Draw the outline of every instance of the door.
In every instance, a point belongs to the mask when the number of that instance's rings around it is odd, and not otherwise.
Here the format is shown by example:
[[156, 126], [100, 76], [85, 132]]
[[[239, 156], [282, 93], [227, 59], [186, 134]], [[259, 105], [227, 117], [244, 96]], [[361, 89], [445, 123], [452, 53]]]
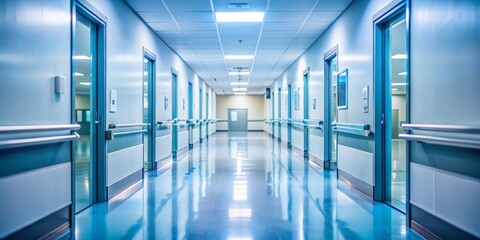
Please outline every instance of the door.
[[407, 165], [406, 156], [407, 150], [406, 141], [398, 138], [399, 134], [405, 133], [401, 127], [401, 124], [407, 122], [408, 105], [407, 104], [408, 91], [407, 72], [407, 43], [406, 18], [405, 13], [401, 13], [400, 15], [383, 24], [383, 35], [384, 41], [383, 65], [384, 69], [383, 84], [383, 113], [384, 118], [383, 131], [384, 145], [383, 150], [384, 174], [384, 201], [403, 212], [406, 210], [406, 174]]
[[[208, 121], [209, 117], [209, 95], [210, 94], [206, 93], [206, 118]], [[209, 131], [209, 124], [207, 121], [206, 126], [206, 130], [205, 134], [208, 139]]]
[[229, 132], [247, 132], [248, 130], [248, 110], [246, 109], [233, 109], [229, 108], [228, 111], [228, 126]]
[[282, 125], [280, 124], [280, 120], [282, 117], [282, 89], [280, 88], [278, 88], [278, 118], [279, 122], [278, 129], [278, 136], [277, 136], [279, 141], [281, 141], [281, 137]]
[[[275, 120], [275, 95], [273, 90], [272, 89], [271, 98], [272, 105], [271, 109], [272, 109], [271, 113], [272, 117], [271, 116], [272, 120]], [[276, 134], [275, 133], [275, 121], [272, 121], [271, 128], [271, 133], [274, 138]]]
[[[292, 89], [291, 84], [288, 84], [287, 93], [287, 103], [288, 107], [287, 112], [289, 122], [290, 121], [292, 117]], [[291, 147], [292, 133], [291, 123], [288, 123], [287, 126], [287, 135], [288, 133], [287, 140], [287, 146], [290, 147]]]
[[178, 148], [178, 138], [179, 126], [177, 121], [178, 119], [178, 75], [172, 68], [172, 121], [173, 119], [174, 123], [172, 126], [172, 151], [173, 157], [176, 157], [176, 155]]
[[[202, 120], [203, 120], [203, 91], [201, 88], [199, 91], [199, 119]], [[202, 132], [203, 126], [203, 121], [201, 121], [199, 127], [199, 134], [200, 142], [202, 142], [203, 138], [203, 130]]]
[[80, 138], [74, 142], [75, 150], [75, 164], [74, 168], [75, 186], [75, 212], [78, 212], [93, 204], [96, 200], [96, 196], [97, 156], [97, 148], [98, 126], [101, 114], [98, 109], [98, 81], [97, 77], [98, 69], [97, 39], [98, 33], [97, 26], [93, 22], [77, 12], [75, 26], [75, 35], [74, 42], [75, 46], [73, 59], [75, 96], [73, 100], [75, 109], [75, 120], [82, 127], [78, 132]]
[[144, 168], [146, 171], [154, 168], [155, 156], [154, 146], [155, 140], [155, 125], [156, 127], [154, 116], [155, 118], [155, 109], [153, 105], [155, 102], [155, 80], [155, 58], [151, 55], [146, 53], [144, 54], [143, 65], [144, 70], [143, 74], [143, 123], [147, 125], [147, 131], [144, 135], [144, 141], [143, 139], [144, 149]]
[[329, 54], [325, 60], [325, 67], [326, 71], [325, 78], [325, 123], [325, 137], [324, 135], [325, 143], [325, 157], [324, 169], [332, 169], [336, 167], [337, 161], [338, 140], [337, 132], [333, 130], [334, 126], [338, 119], [337, 96], [337, 79], [338, 69], [337, 54], [336, 49]]
[[[309, 71], [308, 69], [304, 72], [303, 79], [304, 101], [304, 119], [309, 119]], [[309, 140], [309, 129], [306, 125], [304, 128], [304, 156], [308, 158]]]
[[193, 85], [190, 81], [188, 91], [189, 101], [188, 116], [189, 120], [192, 119], [193, 119], [193, 109], [194, 104], [193, 93]]

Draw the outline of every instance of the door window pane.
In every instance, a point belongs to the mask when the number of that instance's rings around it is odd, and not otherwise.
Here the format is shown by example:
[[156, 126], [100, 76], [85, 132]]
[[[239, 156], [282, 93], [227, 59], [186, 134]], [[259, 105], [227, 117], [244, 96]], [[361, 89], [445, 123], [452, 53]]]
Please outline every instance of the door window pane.
[[387, 72], [386, 78], [387, 86], [386, 90], [388, 98], [386, 101], [386, 115], [388, 123], [386, 131], [387, 143], [392, 144], [386, 147], [387, 150], [386, 155], [386, 201], [393, 206], [405, 212], [406, 198], [406, 144], [405, 140], [399, 139], [398, 135], [404, 132], [400, 125], [406, 121], [407, 111], [407, 76], [406, 27], [405, 18], [403, 17], [388, 24], [385, 32], [387, 52], [386, 60]]
[[81, 137], [75, 143], [75, 203], [76, 201], [75, 210], [77, 212], [93, 204], [94, 200], [94, 167], [95, 163], [93, 151], [94, 131], [95, 127], [92, 123], [92, 109], [95, 108], [95, 100], [92, 87], [96, 81], [95, 77], [96, 75], [95, 57], [96, 53], [96, 26], [91, 22], [80, 15], [77, 15], [75, 34], [75, 55], [73, 55], [75, 71], [74, 75], [75, 91], [75, 110], [77, 113], [77, 121], [81, 127], [78, 133]]

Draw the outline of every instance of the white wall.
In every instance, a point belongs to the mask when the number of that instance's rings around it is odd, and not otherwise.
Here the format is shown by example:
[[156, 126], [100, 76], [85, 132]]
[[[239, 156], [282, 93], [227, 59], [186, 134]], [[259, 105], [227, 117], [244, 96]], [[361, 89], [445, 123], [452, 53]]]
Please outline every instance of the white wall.
[[[216, 95], [216, 113], [217, 119], [222, 120], [228, 120], [228, 108], [244, 108], [248, 109], [248, 120], [262, 120], [266, 118], [265, 113], [266, 112], [265, 105], [265, 95], [247, 95], [243, 96], [239, 95], [231, 95], [227, 96], [221, 95]], [[264, 126], [264, 122], [249, 122], [248, 126], [248, 130], [263, 130]], [[228, 124], [225, 122], [221, 122], [217, 124], [217, 130], [228, 130]]]

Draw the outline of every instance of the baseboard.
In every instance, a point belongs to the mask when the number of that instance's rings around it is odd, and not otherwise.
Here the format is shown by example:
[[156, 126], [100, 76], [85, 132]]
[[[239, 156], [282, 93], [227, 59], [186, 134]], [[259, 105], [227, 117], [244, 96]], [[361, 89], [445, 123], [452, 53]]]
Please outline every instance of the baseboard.
[[176, 156], [173, 158], [178, 158], [189, 151], [189, 147], [185, 147], [181, 149], [176, 151], [174, 155]]
[[337, 168], [338, 172], [338, 178], [367, 196], [373, 199], [374, 187], [366, 183], [347, 173]]
[[143, 179], [143, 168], [139, 170], [120, 180], [110, 186], [107, 187], [107, 199], [110, 200], [127, 189], [131, 186], [140, 181]]
[[420, 208], [410, 203], [410, 212], [411, 220], [410, 218], [411, 227], [417, 232], [424, 237], [428, 239], [460, 239], [464, 240], [469, 239], [478, 239], [478, 238], [467, 232], [443, 220]]
[[248, 132], [264, 132], [264, 130], [248, 130]]
[[291, 145], [291, 147], [293, 151], [294, 152], [303, 157], [304, 156], [304, 152], [303, 149], [301, 149], [295, 146]]
[[325, 165], [324, 161], [316, 157], [311, 154], [308, 154], [308, 158], [310, 161], [311, 162], [316, 165], [322, 168], [323, 169], [325, 169]]
[[216, 132], [228, 132], [228, 130], [216, 130]]
[[60, 238], [67, 235], [70, 237], [71, 233], [71, 228], [69, 220], [71, 216], [70, 210], [73, 205], [69, 205], [47, 216], [12, 234], [6, 237], [5, 239], [53, 239]]

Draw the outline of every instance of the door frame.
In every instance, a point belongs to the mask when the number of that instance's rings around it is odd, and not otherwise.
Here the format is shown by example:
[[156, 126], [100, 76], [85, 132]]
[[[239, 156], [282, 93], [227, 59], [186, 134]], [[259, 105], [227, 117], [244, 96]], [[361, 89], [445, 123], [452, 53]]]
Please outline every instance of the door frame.
[[337, 56], [337, 70], [338, 68], [338, 45], [336, 45], [324, 54], [324, 109], [324, 121], [323, 125], [324, 133], [324, 155], [323, 166], [324, 170], [332, 170], [336, 169], [337, 162], [333, 163], [331, 157], [331, 152], [333, 148], [331, 144], [333, 135], [332, 124], [331, 125], [332, 113], [332, 80], [333, 76], [330, 71], [331, 65], [331, 61]]
[[275, 138], [276, 134], [275, 133], [275, 100], [274, 87], [271, 92], [271, 100], [272, 104], [271, 109], [272, 109], [271, 114], [272, 118], [271, 129], [271, 134], [272, 138]]
[[[155, 168], [156, 156], [155, 146], [157, 126], [156, 123], [156, 59], [157, 59], [156, 55], [145, 47], [143, 47], [143, 56], [142, 60], [143, 72], [145, 72], [143, 61], [144, 57], [145, 58], [152, 62], [152, 73], [151, 71], [152, 76], [150, 78], [148, 86], [149, 88], [149, 101], [148, 99], [150, 119], [149, 126], [147, 126], [148, 131], [150, 131], [149, 144], [148, 151], [149, 157], [152, 161], [146, 170], [151, 170]], [[145, 87], [143, 84], [143, 88]]]
[[[92, 118], [92, 121], [98, 121], [95, 133], [94, 144], [96, 148], [92, 154], [95, 156], [94, 161], [97, 160], [93, 165], [93, 175], [94, 177], [92, 187], [94, 188], [93, 192], [93, 200], [92, 205], [98, 202], [107, 201], [106, 161], [106, 141], [105, 137], [106, 125], [106, 46], [107, 18], [99, 11], [90, 4], [84, 0], [76, 0], [72, 1], [71, 41], [71, 78], [70, 82], [71, 86], [71, 115], [72, 123], [76, 122], [75, 115], [75, 82], [74, 78], [75, 68], [75, 62], [73, 58], [75, 54], [76, 22], [77, 15], [80, 15], [90, 21], [97, 26], [96, 77], [96, 83], [91, 85], [96, 98], [96, 109], [95, 118]], [[71, 153], [72, 159], [72, 168], [71, 172], [72, 184], [71, 188], [72, 200], [72, 204], [71, 215], [75, 216], [75, 163], [76, 153], [72, 142], [72, 149]], [[72, 217], [71, 226], [74, 226], [74, 217]]]
[[291, 145], [292, 139], [292, 125], [291, 121], [292, 115], [292, 85], [289, 83], [287, 86], [287, 97], [288, 101], [287, 114], [288, 119], [287, 124], [287, 147], [290, 148], [292, 147], [292, 143]]
[[172, 127], [172, 157], [174, 160], [177, 156], [178, 146], [178, 135], [179, 131], [178, 118], [178, 103], [179, 103], [178, 99], [178, 95], [179, 85], [178, 80], [179, 74], [177, 70], [172, 67], [171, 70], [171, 88], [172, 108], [171, 117], [173, 122]]
[[[375, 133], [374, 137], [375, 141], [375, 165], [374, 173], [375, 177], [374, 200], [383, 202], [395, 209], [397, 209], [386, 202], [386, 186], [385, 182], [386, 176], [386, 149], [385, 136], [386, 132], [384, 123], [385, 119], [385, 92], [388, 86], [385, 83], [385, 42], [384, 33], [385, 29], [384, 25], [403, 14], [405, 14], [406, 28], [406, 54], [410, 57], [410, 28], [409, 11], [410, 5], [409, 0], [396, 0], [376, 14], [375, 14], [373, 23], [374, 31], [374, 100], [375, 107], [374, 114], [375, 123], [374, 129]], [[410, 228], [410, 209], [409, 205], [410, 197], [410, 144], [407, 140], [406, 145], [406, 212], [405, 210], [407, 224]], [[406, 122], [410, 122], [410, 62], [407, 56], [406, 70], [408, 73], [406, 77]]]
[[230, 116], [231, 118], [230, 111], [233, 110], [245, 110], [246, 112], [247, 119], [246, 120], [246, 125], [247, 127], [245, 132], [248, 132], [248, 108], [228, 108], [227, 110], [227, 114], [228, 114], [227, 118], [228, 126], [227, 124], [228, 132], [232, 132], [230, 130]]
[[209, 135], [209, 120], [208, 122], [209, 116], [209, 95], [207, 90], [206, 95], [206, 120], [207, 118], [206, 124], [206, 128], [205, 132], [206, 130], [205, 138], [208, 139]]
[[279, 121], [278, 128], [278, 132], [277, 141], [280, 142], [281, 142], [282, 131], [282, 127], [280, 119], [282, 118], [282, 88], [279, 87], [278, 90], [278, 113], [277, 113]]
[[[303, 105], [304, 103], [303, 110], [303, 118], [305, 119], [309, 119], [309, 91], [310, 71], [310, 67], [307, 67], [303, 72], [302, 76], [303, 78]], [[304, 155], [304, 159], [309, 157], [309, 128], [304, 123], [304, 147], [303, 151]]]
[[202, 130], [204, 122], [203, 121], [203, 89], [201, 88], [199, 88], [199, 117], [200, 121], [199, 128], [199, 142], [202, 143], [203, 141], [203, 137], [202, 139], [203, 132]]

